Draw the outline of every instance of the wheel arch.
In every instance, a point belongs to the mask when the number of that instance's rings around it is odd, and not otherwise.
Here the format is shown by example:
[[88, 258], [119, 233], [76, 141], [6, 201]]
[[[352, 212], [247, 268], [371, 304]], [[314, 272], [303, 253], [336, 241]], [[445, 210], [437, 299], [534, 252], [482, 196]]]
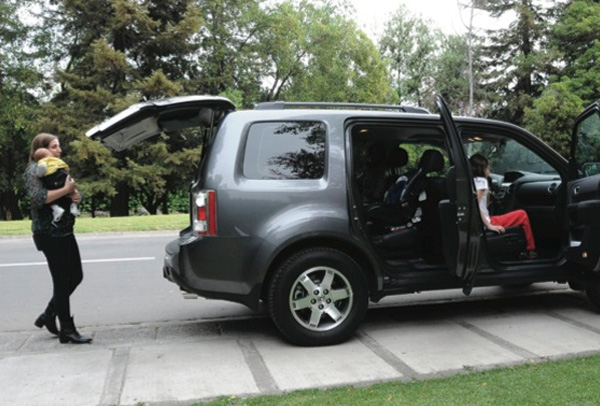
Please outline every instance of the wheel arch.
[[338, 238], [327, 236], [316, 236], [295, 241], [286, 246], [276, 253], [269, 265], [262, 284], [260, 296], [262, 300], [266, 302], [268, 290], [276, 270], [289, 258], [296, 253], [306, 249], [321, 247], [335, 249], [343, 253], [351, 258], [358, 263], [359, 267], [367, 280], [367, 285], [369, 297], [374, 296], [379, 289], [382, 283], [382, 277], [375, 263], [364, 250], [357, 245], [347, 241]]

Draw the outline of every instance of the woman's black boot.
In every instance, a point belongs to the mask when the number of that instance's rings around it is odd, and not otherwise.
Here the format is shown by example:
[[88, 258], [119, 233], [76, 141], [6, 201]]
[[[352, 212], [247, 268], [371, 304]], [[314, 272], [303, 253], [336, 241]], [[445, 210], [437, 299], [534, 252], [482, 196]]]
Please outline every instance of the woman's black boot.
[[65, 343], [84, 344], [92, 342], [92, 337], [83, 336], [78, 333], [75, 327], [73, 318], [71, 317], [66, 320], [61, 320], [61, 328], [60, 332], [59, 339], [61, 343]]
[[40, 328], [46, 327], [49, 332], [55, 335], [59, 335], [58, 328], [56, 322], [56, 314], [53, 308], [52, 304], [49, 304], [44, 312], [35, 320], [34, 325]]

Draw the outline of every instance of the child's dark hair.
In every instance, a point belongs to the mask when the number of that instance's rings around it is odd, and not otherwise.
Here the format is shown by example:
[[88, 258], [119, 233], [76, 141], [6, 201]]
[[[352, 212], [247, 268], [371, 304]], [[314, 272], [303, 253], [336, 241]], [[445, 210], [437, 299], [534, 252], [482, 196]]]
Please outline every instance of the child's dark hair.
[[481, 154], [477, 153], [472, 155], [469, 159], [474, 176], [479, 177], [485, 177], [486, 170], [489, 166], [489, 160]]

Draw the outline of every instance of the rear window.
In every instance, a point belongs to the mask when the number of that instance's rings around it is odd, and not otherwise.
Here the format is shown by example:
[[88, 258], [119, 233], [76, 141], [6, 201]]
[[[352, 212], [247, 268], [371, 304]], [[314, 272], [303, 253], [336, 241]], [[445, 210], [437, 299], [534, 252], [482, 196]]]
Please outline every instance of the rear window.
[[243, 175], [250, 179], [273, 179], [282, 180], [319, 179], [324, 176], [325, 160], [326, 128], [322, 122], [303, 121], [301, 122], [263, 122], [254, 124], [250, 127], [246, 144], [243, 166]]

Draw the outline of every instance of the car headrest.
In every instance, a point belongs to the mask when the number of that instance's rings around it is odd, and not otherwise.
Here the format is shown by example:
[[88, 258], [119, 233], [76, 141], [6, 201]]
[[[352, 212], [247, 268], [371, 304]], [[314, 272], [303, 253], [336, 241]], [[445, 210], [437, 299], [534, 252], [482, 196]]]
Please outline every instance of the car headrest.
[[444, 166], [444, 159], [442, 155], [439, 151], [430, 149], [424, 152], [420, 159], [418, 167], [425, 173], [436, 172], [443, 170]]
[[405, 166], [408, 162], [408, 154], [406, 150], [402, 148], [396, 148], [390, 153], [389, 160], [389, 165], [392, 167], [401, 167]]

